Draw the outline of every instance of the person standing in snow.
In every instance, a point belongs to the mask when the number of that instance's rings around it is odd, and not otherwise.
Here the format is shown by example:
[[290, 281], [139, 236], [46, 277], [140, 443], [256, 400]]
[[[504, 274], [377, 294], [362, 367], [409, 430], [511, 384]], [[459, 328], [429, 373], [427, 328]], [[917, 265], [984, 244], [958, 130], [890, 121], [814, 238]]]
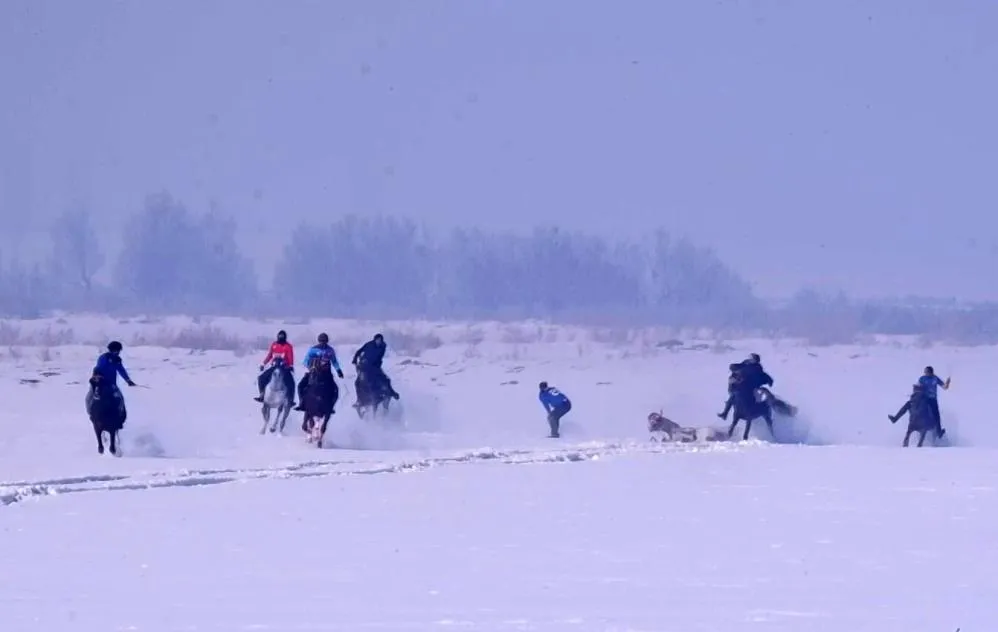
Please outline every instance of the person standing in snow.
[[570, 399], [566, 395], [556, 388], [549, 385], [545, 380], [539, 383], [539, 399], [545, 409], [550, 429], [550, 437], [555, 438], [559, 438], [560, 420], [571, 410], [572, 406]]
[[934, 428], [937, 438], [941, 438], [945, 435], [945, 431], [941, 425], [941, 416], [938, 401], [938, 386], [948, 391], [950, 384], [950, 377], [944, 381], [935, 374], [932, 366], [927, 366], [924, 370], [923, 375], [918, 379], [918, 383], [921, 387], [930, 413], [933, 419], [935, 426]]

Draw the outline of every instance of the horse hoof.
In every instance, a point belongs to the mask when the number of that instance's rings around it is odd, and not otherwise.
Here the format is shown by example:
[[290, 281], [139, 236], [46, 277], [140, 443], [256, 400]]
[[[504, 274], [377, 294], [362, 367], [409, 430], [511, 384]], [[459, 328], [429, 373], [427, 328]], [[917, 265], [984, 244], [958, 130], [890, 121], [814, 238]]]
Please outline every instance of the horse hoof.
[[105, 450], [103, 446], [99, 446], [98, 449], [98, 453], [100, 454], [104, 454]]

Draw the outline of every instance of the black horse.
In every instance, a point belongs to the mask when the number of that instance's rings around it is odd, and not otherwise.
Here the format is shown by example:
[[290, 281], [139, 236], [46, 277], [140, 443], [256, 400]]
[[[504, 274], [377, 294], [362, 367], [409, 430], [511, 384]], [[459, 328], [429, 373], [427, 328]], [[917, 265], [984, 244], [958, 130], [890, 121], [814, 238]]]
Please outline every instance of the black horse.
[[896, 423], [906, 412], [909, 416], [909, 423], [901, 447], [908, 447], [912, 435], [917, 432], [919, 436], [917, 447], [923, 447], [928, 431], [933, 430], [939, 438], [938, 428], [927, 397], [925, 397], [921, 385], [915, 384], [909, 398], [899, 410], [896, 415], [889, 415], [888, 417], [892, 423]]
[[369, 409], [373, 417], [377, 416], [379, 408], [387, 414], [392, 400], [395, 395], [393, 390], [389, 388], [388, 383], [383, 380], [372, 380], [367, 371], [359, 371], [355, 383], [355, 387], [357, 399], [354, 406], [359, 417], [363, 418]]
[[319, 448], [323, 448], [323, 441], [330, 418], [335, 412], [335, 408], [339, 395], [339, 390], [328, 362], [320, 362], [310, 368], [307, 378], [307, 385], [303, 402], [304, 414], [302, 429], [308, 436], [308, 443], [315, 442]]
[[[728, 438], [732, 437], [739, 421], [745, 421], [745, 427], [742, 440], [748, 440], [753, 420], [760, 417], [764, 419], [769, 429], [771, 435], [775, 437], [772, 415], [772, 409], [766, 392], [761, 392], [757, 395], [757, 391], [740, 388], [733, 393], [734, 400], [733, 409], [733, 419], [728, 431]], [[758, 390], [765, 391], [765, 389]]]
[[122, 428], [127, 418], [127, 413], [121, 393], [113, 384], [106, 384], [96, 375], [90, 379], [91, 388], [86, 397], [86, 410], [92, 424], [97, 441], [98, 453], [102, 455], [105, 451], [103, 439], [103, 433], [107, 432], [109, 436], [109, 449], [112, 455], [119, 455], [118, 440], [118, 434]]

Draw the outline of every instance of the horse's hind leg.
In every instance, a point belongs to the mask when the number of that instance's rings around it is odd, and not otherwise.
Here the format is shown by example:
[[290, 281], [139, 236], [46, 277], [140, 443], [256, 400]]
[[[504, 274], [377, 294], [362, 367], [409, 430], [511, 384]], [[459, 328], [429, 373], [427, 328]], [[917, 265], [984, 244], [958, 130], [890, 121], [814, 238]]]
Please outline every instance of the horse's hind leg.
[[746, 420], [745, 429], [742, 437], [743, 441], [748, 441], [750, 433], [753, 419]]
[[260, 430], [260, 434], [265, 434], [268, 424], [270, 420], [270, 409], [265, 404], [261, 409], [261, 415], [264, 421], [262, 426]]
[[728, 438], [732, 438], [735, 431], [740, 420], [736, 414], [729, 427], [728, 434]]
[[923, 445], [927, 435], [927, 430], [920, 430], [919, 433], [919, 439], [917, 445], [917, 447], [923, 447]]
[[907, 430], [902, 443], [902, 447], [908, 447], [910, 442], [910, 436], [914, 433], [914, 429], [909, 427]]

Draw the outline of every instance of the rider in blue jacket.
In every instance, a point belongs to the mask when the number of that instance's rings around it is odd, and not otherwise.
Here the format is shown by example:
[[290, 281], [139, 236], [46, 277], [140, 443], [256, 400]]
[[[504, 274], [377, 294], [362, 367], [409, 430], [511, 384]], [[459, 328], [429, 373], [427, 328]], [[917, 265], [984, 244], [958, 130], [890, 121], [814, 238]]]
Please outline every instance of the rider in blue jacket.
[[308, 372], [312, 367], [314, 362], [318, 360], [326, 360], [335, 370], [338, 377], [342, 380], [344, 376], [334, 349], [329, 343], [329, 336], [325, 333], [320, 333], [317, 339], [317, 344], [308, 349], [303, 360], [303, 364], [306, 368], [306, 372], [298, 383], [297, 388], [299, 399], [299, 403], [295, 410], [304, 411], [305, 395], [305, 390], [307, 386]]
[[129, 386], [135, 386], [123, 364], [120, 355], [124, 345], [117, 341], [111, 341], [107, 347], [107, 351], [99, 356], [93, 369], [89, 383], [91, 387], [87, 397], [87, 403], [88, 411], [94, 392], [98, 387], [109, 388], [115, 398], [119, 400], [121, 409], [124, 410], [124, 398], [117, 384], [118, 374], [122, 377]]

